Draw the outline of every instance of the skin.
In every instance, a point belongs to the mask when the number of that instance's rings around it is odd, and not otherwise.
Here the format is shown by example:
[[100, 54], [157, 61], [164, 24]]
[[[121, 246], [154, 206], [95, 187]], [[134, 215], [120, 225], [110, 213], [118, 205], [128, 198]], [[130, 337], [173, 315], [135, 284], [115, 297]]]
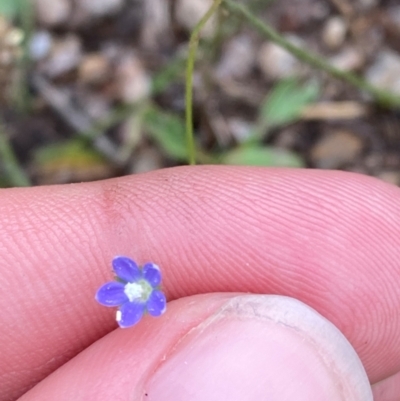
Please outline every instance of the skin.
[[[286, 295], [300, 300], [316, 310], [340, 329], [359, 355], [373, 388], [375, 401], [399, 401], [400, 382], [400, 189], [369, 177], [341, 172], [206, 166], [174, 168], [141, 175], [85, 184], [2, 190], [0, 194], [0, 250], [1, 258], [0, 295], [0, 400], [55, 400], [56, 389], [64, 388], [76, 394], [88, 394], [96, 400], [108, 400], [111, 394], [119, 394], [115, 399], [142, 399], [134, 394], [134, 383], [148, 380], [163, 355], [191, 330], [218, 310], [234, 292]], [[97, 288], [112, 277], [110, 261], [117, 254], [130, 256], [140, 263], [152, 261], [161, 266], [164, 276], [163, 287], [170, 302], [166, 315], [157, 319], [147, 317], [136, 327], [126, 330], [116, 329], [115, 310], [102, 307], [92, 299]], [[106, 384], [109, 394], [104, 391], [104, 376], [111, 371], [119, 372]], [[79, 380], [84, 371], [88, 380]]]

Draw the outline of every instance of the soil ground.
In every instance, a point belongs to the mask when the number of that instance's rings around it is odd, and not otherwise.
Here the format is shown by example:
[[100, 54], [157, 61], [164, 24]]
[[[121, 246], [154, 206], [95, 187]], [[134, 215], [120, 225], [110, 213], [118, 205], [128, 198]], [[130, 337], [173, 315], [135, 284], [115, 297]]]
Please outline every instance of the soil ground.
[[[7, 20], [7, 29], [0, 30], [0, 50], [5, 54], [0, 74], [0, 82], [3, 87], [0, 114], [4, 136], [12, 148], [3, 153], [0, 170], [0, 186], [18, 185], [9, 169], [18, 166], [31, 185], [40, 185], [94, 180], [185, 164], [185, 147], [181, 133], [184, 122], [185, 93], [184, 78], [185, 66], [184, 59], [189, 37], [190, 20], [197, 11], [185, 10], [185, 1], [147, 0], [152, 9], [142, 0], [120, 1], [117, 8], [104, 11], [83, 10], [80, 0], [70, 1], [72, 5], [65, 15], [53, 20], [40, 7], [42, 1], [36, 0], [34, 7], [34, 26], [29, 34], [30, 41], [36, 39], [29, 62], [21, 63], [22, 45], [9, 43], [10, 32], [25, 32], [20, 26], [21, 19]], [[398, 110], [380, 108], [364, 93], [319, 71], [294, 63], [285, 55], [277, 55], [269, 42], [244, 21], [223, 11], [212, 34], [201, 43], [194, 79], [194, 114], [196, 142], [199, 150], [199, 162], [225, 162], [270, 165], [300, 164], [310, 168], [340, 169], [372, 175], [396, 185], [400, 185], [400, 114]], [[355, 73], [379, 86], [400, 92], [400, 8], [397, 1], [298, 0], [264, 1], [244, 2], [261, 19], [308, 51], [316, 52], [340, 67]], [[242, 149], [260, 118], [262, 102], [288, 77], [295, 78], [301, 92], [310, 82], [318, 84], [318, 94], [301, 112], [295, 120], [272, 127], [263, 127], [257, 140], [257, 148], [270, 150], [274, 156], [253, 160], [225, 156], [234, 150]], [[5, 159], [13, 153], [16, 158], [12, 164]], [[191, 0], [192, 5], [203, 0]]]

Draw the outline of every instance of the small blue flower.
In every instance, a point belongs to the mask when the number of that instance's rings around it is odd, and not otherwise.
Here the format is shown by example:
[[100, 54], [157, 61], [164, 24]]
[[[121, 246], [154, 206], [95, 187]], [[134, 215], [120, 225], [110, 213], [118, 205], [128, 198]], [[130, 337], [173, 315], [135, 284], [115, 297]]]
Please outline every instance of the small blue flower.
[[95, 299], [101, 304], [108, 307], [119, 307], [116, 316], [116, 320], [121, 328], [125, 328], [130, 327], [138, 323], [146, 311], [152, 316], [156, 317], [162, 315], [166, 309], [166, 297], [159, 287], [161, 283], [162, 277], [159, 267], [153, 263], [147, 263], [141, 268], [130, 258], [123, 256], [118, 256], [113, 259], [112, 263], [113, 269], [116, 275], [116, 281], [107, 283], [100, 287], [96, 294]]

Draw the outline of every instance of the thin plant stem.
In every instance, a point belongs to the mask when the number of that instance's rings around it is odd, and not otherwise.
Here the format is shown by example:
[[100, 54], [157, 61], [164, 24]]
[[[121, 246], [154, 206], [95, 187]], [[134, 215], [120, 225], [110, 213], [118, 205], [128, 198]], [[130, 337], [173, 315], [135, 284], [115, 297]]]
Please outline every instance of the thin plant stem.
[[324, 71], [334, 77], [349, 83], [357, 88], [370, 94], [377, 103], [383, 107], [400, 107], [400, 97], [390, 92], [380, 89], [358, 76], [352, 73], [338, 69], [321, 57], [297, 46], [287, 40], [270, 26], [256, 17], [244, 6], [232, 0], [222, 0], [222, 5], [231, 12], [242, 17], [246, 20], [264, 36], [288, 51], [300, 60], [316, 68]]
[[0, 120], [0, 159], [3, 165], [6, 175], [7, 181], [13, 186], [17, 187], [21, 187], [30, 186], [30, 182], [27, 176], [21, 167], [20, 167], [11, 145], [6, 132], [4, 126]]
[[185, 107], [186, 115], [186, 136], [188, 152], [188, 161], [190, 165], [194, 165], [196, 162], [196, 155], [194, 138], [193, 119], [193, 76], [196, 53], [200, 37], [201, 30], [220, 5], [223, 0], [214, 0], [213, 4], [207, 12], [201, 19], [195, 27], [190, 35], [188, 56], [186, 74]]

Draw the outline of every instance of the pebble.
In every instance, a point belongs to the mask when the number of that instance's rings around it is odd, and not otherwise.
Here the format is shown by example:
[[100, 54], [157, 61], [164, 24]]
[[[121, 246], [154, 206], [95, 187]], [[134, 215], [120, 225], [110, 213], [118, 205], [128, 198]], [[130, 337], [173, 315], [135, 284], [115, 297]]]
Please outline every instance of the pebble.
[[223, 51], [222, 56], [215, 70], [216, 76], [220, 79], [238, 79], [243, 78], [250, 74], [256, 62], [256, 50], [254, 44], [248, 36], [243, 34], [235, 37], [227, 44]]
[[79, 65], [82, 58], [82, 46], [78, 37], [72, 34], [68, 34], [65, 38], [59, 40], [55, 43], [49, 56], [42, 66], [42, 70], [51, 78], [56, 78], [75, 69]]
[[17, 47], [22, 45], [25, 36], [23, 31], [20, 29], [13, 27], [3, 36], [2, 37], [2, 42], [5, 46], [10, 47]]
[[[302, 74], [303, 68], [302, 64], [290, 53], [281, 47], [271, 42], [266, 42], [261, 47], [258, 54], [258, 66], [266, 78], [269, 79], [279, 80], [284, 78], [300, 76]], [[289, 34], [286, 38], [295, 44], [301, 47], [302, 40]]]
[[295, 32], [304, 29], [302, 28], [307, 28], [314, 23], [326, 19], [329, 15], [330, 9], [329, 2], [317, 0], [286, 0], [288, 1], [281, 0], [280, 3], [284, 3], [280, 7], [281, 11], [279, 13], [279, 30]]
[[51, 27], [64, 24], [68, 19], [70, 15], [72, 9], [72, 5], [71, 1], [67, 0], [33, 0], [36, 14], [37, 18], [42, 25], [46, 27]]
[[11, 28], [11, 24], [10, 21], [1, 15], [0, 16], [0, 38], [2, 39], [8, 33]]
[[97, 93], [83, 92], [79, 93], [80, 97], [80, 102], [84, 107], [85, 111], [89, 117], [95, 121], [100, 121], [104, 120], [105, 116], [111, 115], [112, 111], [112, 107], [110, 99]]
[[230, 134], [234, 137], [236, 141], [240, 143], [244, 142], [249, 139], [253, 126], [254, 125], [249, 122], [237, 117], [232, 117], [227, 120], [227, 124], [229, 129]]
[[376, 56], [376, 61], [367, 69], [365, 76], [368, 82], [383, 89], [389, 90], [397, 94], [400, 94], [400, 55], [391, 50], [383, 49]]
[[354, 159], [361, 154], [363, 147], [363, 143], [361, 139], [351, 131], [345, 130], [329, 131], [312, 149], [310, 155], [315, 167], [326, 169], [336, 169], [340, 168], [344, 165], [354, 162]]
[[51, 50], [53, 43], [52, 35], [47, 31], [39, 31], [34, 33], [29, 42], [29, 54], [32, 60], [37, 61], [41, 60], [47, 57]]
[[[177, 0], [175, 7], [175, 18], [177, 23], [183, 28], [190, 32], [196, 25], [199, 21], [207, 12], [213, 4], [213, 0]], [[217, 19], [215, 13], [208, 21], [204, 27], [201, 32], [201, 36], [205, 38], [211, 38], [215, 34], [217, 23]]]
[[329, 19], [326, 23], [323, 29], [322, 37], [325, 44], [332, 50], [340, 48], [343, 44], [345, 40], [347, 31], [347, 25], [345, 21], [342, 17], [336, 16]]
[[400, 5], [396, 5], [398, 6], [392, 6], [388, 8], [386, 13], [391, 22], [396, 25], [397, 28], [400, 29]]
[[379, 0], [355, 0], [354, 3], [354, 5], [358, 11], [368, 11], [378, 6]]
[[341, 70], [346, 71], [356, 71], [363, 67], [365, 61], [363, 55], [356, 49], [352, 47], [347, 47], [336, 55], [330, 58], [330, 63], [335, 67]]
[[377, 170], [382, 169], [382, 168], [385, 164], [385, 160], [386, 156], [383, 152], [375, 151], [366, 155], [364, 159], [364, 164], [367, 169], [373, 170]]
[[314, 20], [319, 21], [326, 19], [330, 12], [329, 4], [319, 1], [314, 1], [312, 5], [311, 12], [311, 16]]
[[295, 148], [299, 143], [299, 139], [301, 135], [298, 129], [294, 126], [290, 126], [285, 128], [284, 128], [278, 132], [276, 139], [274, 141], [274, 145], [280, 148], [291, 149], [291, 148]]
[[124, 4], [124, 0], [78, 0], [78, 6], [88, 13], [90, 16], [97, 17], [101, 17], [107, 15], [113, 14], [121, 10]]
[[140, 60], [132, 53], [127, 53], [122, 59], [118, 66], [116, 74], [119, 91], [119, 96], [122, 101], [126, 103], [134, 103], [143, 100], [149, 96], [151, 89], [151, 81], [150, 77], [146, 72]]
[[168, 38], [172, 24], [169, 9], [169, 3], [164, 0], [146, 0], [144, 3], [144, 13], [141, 36], [141, 41], [144, 48], [149, 49], [153, 49], [155, 50], [159, 48], [160, 43], [163, 44]]
[[85, 55], [79, 67], [78, 73], [79, 79], [82, 83], [92, 85], [98, 85], [106, 82], [110, 75], [111, 67], [108, 59], [101, 54], [97, 53], [93, 53]]
[[146, 148], [148, 149], [143, 149], [134, 157], [133, 162], [131, 168], [132, 173], [136, 174], [143, 173], [159, 169], [163, 167], [163, 161], [161, 155], [159, 151], [153, 148]]

